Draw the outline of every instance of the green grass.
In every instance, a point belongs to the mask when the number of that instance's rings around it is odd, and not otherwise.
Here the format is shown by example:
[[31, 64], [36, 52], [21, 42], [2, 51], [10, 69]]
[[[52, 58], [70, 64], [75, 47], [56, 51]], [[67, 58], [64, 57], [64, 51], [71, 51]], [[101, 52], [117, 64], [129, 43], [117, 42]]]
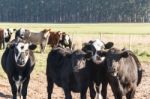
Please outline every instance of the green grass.
[[149, 26], [150, 28], [150, 24], [146, 23], [108, 23], [92, 24], [56, 24], [48, 23], [50, 24], [46, 23], [48, 24], [42, 23], [0, 23], [0, 27], [5, 28], [9, 27], [14, 28], [19, 28], [21, 27], [36, 31], [39, 31], [43, 29], [44, 28], [52, 28], [53, 31], [65, 31], [71, 33], [75, 33], [79, 34], [86, 33], [136, 33], [134, 34], [139, 33], [145, 34], [150, 33]]
[[[132, 41], [131, 48], [134, 53], [139, 57], [140, 61], [145, 61], [150, 62], [150, 39], [149, 41], [150, 35], [146, 35], [146, 34], [150, 34], [150, 24], [146, 23], [145, 24], [141, 23], [134, 23], [130, 24], [124, 23], [110, 23], [104, 24], [106, 23], [98, 24], [55, 24], [49, 23], [51, 24], [37, 23], [0, 23], [0, 28], [17, 28], [15, 29], [22, 28], [26, 28], [32, 31], [40, 31], [46, 28], [51, 28], [53, 32], [54, 31], [64, 31], [70, 34], [74, 41], [74, 43], [75, 43], [79, 44], [80, 48], [83, 42], [88, 41], [92, 39], [101, 38], [99, 37], [102, 36], [102, 40], [105, 42], [109, 41], [113, 41], [115, 43], [115, 47], [121, 48], [125, 47], [129, 48], [129, 34], [139, 34], [140, 32], [140, 35], [131, 38], [133, 39]], [[48, 45], [44, 54], [39, 53], [39, 47], [34, 51], [35, 53], [36, 63], [35, 67], [34, 72], [38, 73], [40, 72], [44, 72], [45, 74], [46, 66], [47, 56], [51, 49]], [[5, 77], [6, 77], [1, 67], [0, 65], [0, 76]], [[3, 50], [0, 50], [0, 60], [3, 53]], [[115, 33], [115, 35], [110, 34], [112, 33]], [[100, 33], [104, 33], [101, 35], [100, 34]], [[126, 35], [121, 35], [124, 34]]]

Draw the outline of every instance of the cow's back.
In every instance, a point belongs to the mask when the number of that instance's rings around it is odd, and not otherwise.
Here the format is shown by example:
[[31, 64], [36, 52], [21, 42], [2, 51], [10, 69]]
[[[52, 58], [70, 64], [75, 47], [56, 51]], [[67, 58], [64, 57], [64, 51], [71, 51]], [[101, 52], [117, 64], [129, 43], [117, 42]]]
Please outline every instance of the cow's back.
[[134, 61], [135, 60], [138, 71], [138, 80], [137, 85], [139, 85], [141, 83], [143, 71], [142, 66], [136, 55], [132, 52], [130, 51], [127, 52], [133, 57]]
[[137, 64], [133, 57], [132, 57], [130, 54], [128, 58], [123, 58], [120, 60], [121, 62], [120, 61], [121, 65], [120, 63], [121, 67], [120, 74], [124, 74], [124, 76], [129, 78], [131, 80], [137, 80], [138, 76], [137, 78], [138, 73], [137, 75], [138, 71], [137, 73], [138, 68], [137, 70]]
[[128, 94], [126, 93], [132, 90], [136, 90], [138, 79], [138, 72], [137, 65], [134, 59], [130, 54], [127, 58], [122, 58], [118, 61], [119, 65], [119, 69], [117, 77], [115, 77], [109, 76], [109, 81], [112, 88], [114, 91], [117, 87], [117, 90], [120, 90], [123, 95]]
[[40, 33], [34, 33], [32, 31], [30, 35], [26, 34], [25, 36], [25, 40], [26, 39], [30, 41], [35, 44], [40, 44], [42, 40], [42, 34]]

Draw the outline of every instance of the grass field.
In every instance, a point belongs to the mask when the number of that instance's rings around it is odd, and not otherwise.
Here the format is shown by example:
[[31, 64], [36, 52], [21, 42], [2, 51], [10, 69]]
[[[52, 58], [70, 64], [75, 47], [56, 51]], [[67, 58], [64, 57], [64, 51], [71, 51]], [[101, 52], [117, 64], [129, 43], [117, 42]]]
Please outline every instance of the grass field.
[[3, 28], [11, 27], [12, 28], [21, 28], [21, 27], [29, 29], [35, 31], [39, 31], [43, 29], [44, 28], [52, 28], [52, 30], [56, 31], [60, 30], [61, 31], [65, 31], [71, 33], [80, 33], [78, 34], [87, 33], [136, 33], [134, 34], [138, 33], [145, 34], [150, 33], [150, 24], [148, 23], [108, 23], [92, 24], [54, 24], [48, 23], [50, 24], [42, 23], [0, 23], [0, 27]]
[[[98, 39], [100, 38], [105, 42], [111, 41], [114, 42], [115, 46], [115, 47], [122, 48], [126, 47], [127, 48], [131, 48], [139, 58], [142, 61], [146, 61], [150, 62], [150, 24], [146, 23], [145, 24], [141, 23], [136, 24], [136, 23], [129, 24], [127, 23], [114, 23], [90, 24], [52, 24], [32, 23], [0, 23], [0, 28], [16, 28], [16, 29], [20, 28], [24, 28], [28, 29], [32, 31], [40, 31], [46, 28], [51, 28], [52, 31], [64, 31], [68, 33], [69, 33], [72, 38], [74, 44], [75, 43], [76, 44], [76, 48], [81, 48], [82, 44], [83, 43], [90, 40], [94, 39]], [[39, 48], [35, 50], [36, 61], [35, 72], [44, 72], [45, 74], [45, 69], [47, 56], [49, 52], [51, 49], [48, 45], [44, 54], [39, 53]], [[0, 75], [5, 77], [7, 75], [3, 75], [3, 72], [0, 66]], [[1, 50], [0, 53], [0, 59], [3, 52], [3, 50]]]

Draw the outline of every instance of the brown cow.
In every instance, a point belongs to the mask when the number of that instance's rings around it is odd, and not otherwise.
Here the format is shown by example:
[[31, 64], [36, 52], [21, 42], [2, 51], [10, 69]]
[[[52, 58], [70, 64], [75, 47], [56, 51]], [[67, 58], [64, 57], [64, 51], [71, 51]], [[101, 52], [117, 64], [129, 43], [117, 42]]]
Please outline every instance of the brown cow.
[[72, 44], [72, 42], [70, 36], [64, 32], [56, 31], [58, 32], [50, 32], [49, 40], [48, 43], [52, 48], [58, 45], [65, 47], [69, 47], [71, 50]]
[[12, 33], [17, 29], [13, 29], [7, 28], [9, 29], [0, 29], [0, 50], [2, 47], [2, 43], [3, 45], [3, 49], [5, 49], [5, 47], [6, 43], [10, 41]]
[[56, 46], [57, 46], [58, 42], [59, 44], [60, 35], [60, 31], [55, 32], [51, 31], [50, 34], [49, 38], [48, 43], [52, 48]]
[[142, 77], [142, 68], [140, 63], [138, 59], [134, 54], [134, 53], [128, 50], [120, 50], [115, 48], [111, 48], [108, 52], [102, 52], [102, 55], [106, 56], [106, 64], [108, 75], [108, 80], [114, 94], [115, 99], [122, 99], [123, 96], [126, 96], [126, 99], [133, 99], [136, 91], [136, 87], [138, 86], [141, 81]]

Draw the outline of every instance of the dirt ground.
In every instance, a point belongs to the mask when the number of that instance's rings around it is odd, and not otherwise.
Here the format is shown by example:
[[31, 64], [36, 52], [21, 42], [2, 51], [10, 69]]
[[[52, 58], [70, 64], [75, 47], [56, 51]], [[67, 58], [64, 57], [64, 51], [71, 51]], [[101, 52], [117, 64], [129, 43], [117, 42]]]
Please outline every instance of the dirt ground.
[[[45, 73], [42, 72], [36, 73], [33, 71], [31, 75], [31, 78], [28, 89], [28, 99], [47, 99], [47, 93], [46, 89], [47, 85]], [[138, 86], [136, 93], [135, 99], [150, 99], [150, 63], [142, 63], [143, 67], [145, 71], [143, 75], [142, 83]], [[1, 76], [0, 77], [0, 99], [11, 99], [12, 95], [11, 94], [10, 86], [7, 79]], [[61, 88], [60, 88], [56, 86], [55, 85], [53, 92], [52, 99], [64, 99], [64, 94]], [[108, 95], [109, 99], [114, 99], [110, 87], [108, 89]], [[79, 99], [79, 93], [72, 93], [73, 99]], [[89, 96], [89, 90], [87, 94], [88, 98], [89, 99], [90, 99]]]

